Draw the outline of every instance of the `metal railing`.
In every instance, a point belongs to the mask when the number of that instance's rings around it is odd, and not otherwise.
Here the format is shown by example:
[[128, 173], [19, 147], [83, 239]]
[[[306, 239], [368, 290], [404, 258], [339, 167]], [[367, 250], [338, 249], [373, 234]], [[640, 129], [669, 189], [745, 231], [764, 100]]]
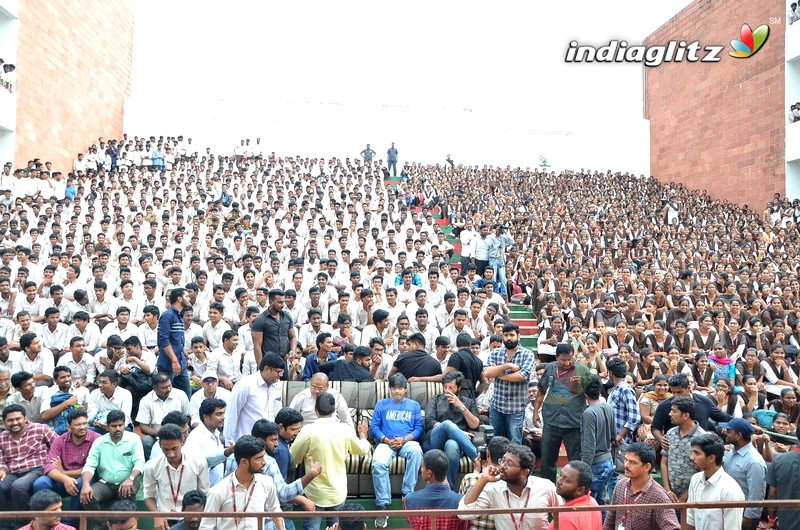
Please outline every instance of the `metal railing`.
[[[430, 517], [430, 530], [436, 530], [438, 517], [453, 515], [492, 515], [513, 513], [518, 514], [533, 514], [546, 513], [552, 516], [554, 530], [559, 530], [559, 519], [561, 514], [600, 511], [614, 511], [627, 510], [634, 511], [671, 509], [681, 513], [681, 520], [686, 521], [686, 509], [715, 509], [759, 507], [764, 508], [800, 509], [800, 499], [794, 500], [775, 500], [728, 502], [676, 503], [668, 505], [653, 504], [616, 505], [540, 508], [530, 508], [510, 510], [506, 508], [490, 509], [463, 509], [392, 510], [328, 511], [310, 512], [302, 511], [280, 512], [248, 512], [247, 514], [231, 512], [203, 512], [201, 517], [222, 518], [256, 518], [258, 528], [263, 528], [264, 520], [276, 517], [299, 519], [312, 517], [323, 518], [331, 518], [354, 517], [367, 519], [383, 516], [394, 518], [407, 516]], [[87, 511], [35, 512], [0, 512], [0, 521], [8, 519], [22, 519], [31, 520], [38, 517], [53, 517], [54, 513], [58, 513], [62, 519], [80, 520], [79, 530], [88, 530], [88, 520], [99, 520], [131, 518], [144, 519], [164, 518], [181, 519], [190, 513], [198, 516], [199, 512], [178, 513], [136, 511], [132, 512]]]

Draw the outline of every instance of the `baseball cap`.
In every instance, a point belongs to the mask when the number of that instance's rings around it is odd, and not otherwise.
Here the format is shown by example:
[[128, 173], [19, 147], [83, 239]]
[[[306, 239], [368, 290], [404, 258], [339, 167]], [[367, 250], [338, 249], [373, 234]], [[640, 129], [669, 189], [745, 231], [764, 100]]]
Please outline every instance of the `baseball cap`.
[[202, 377], [202, 381], [206, 381], [207, 379], [211, 379], [218, 380], [218, 378], [217, 373], [213, 370], [208, 370], [203, 373]]
[[375, 262], [375, 268], [385, 268], [385, 264], [383, 261], [379, 260]]
[[746, 420], [742, 418], [732, 418], [729, 422], [725, 423], [719, 423], [718, 426], [722, 428], [732, 430], [740, 433], [746, 436], [752, 436], [755, 432], [754, 426]]

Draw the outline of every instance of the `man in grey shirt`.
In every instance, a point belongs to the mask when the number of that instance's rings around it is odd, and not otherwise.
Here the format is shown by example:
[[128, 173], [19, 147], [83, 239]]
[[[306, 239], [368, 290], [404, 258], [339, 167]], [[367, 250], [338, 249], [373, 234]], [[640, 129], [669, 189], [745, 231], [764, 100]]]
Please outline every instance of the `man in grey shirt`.
[[390, 147], [387, 152], [388, 171], [391, 171], [393, 178], [397, 176], [396, 170], [398, 157], [398, 151], [395, 147], [394, 141], [392, 142]]
[[606, 496], [612, 492], [607, 491], [609, 482], [614, 471], [614, 464], [611, 449], [611, 442], [616, 436], [616, 430], [613, 410], [609, 404], [600, 400], [602, 384], [598, 376], [593, 376], [584, 391], [584, 395], [588, 406], [583, 412], [581, 418], [581, 460], [591, 466], [594, 477], [591, 487], [591, 494], [600, 505], [607, 504]]
[[[733, 418], [730, 422], [718, 424], [720, 428], [724, 428], [726, 441], [732, 445], [732, 449], [725, 454], [724, 463], [725, 472], [735, 479], [744, 492], [746, 500], [761, 501], [765, 499], [767, 466], [763, 458], [751, 443], [751, 438], [755, 431], [753, 426], [746, 420], [742, 418]], [[761, 506], [744, 509], [742, 529], [746, 530], [758, 528], [762, 510]]]

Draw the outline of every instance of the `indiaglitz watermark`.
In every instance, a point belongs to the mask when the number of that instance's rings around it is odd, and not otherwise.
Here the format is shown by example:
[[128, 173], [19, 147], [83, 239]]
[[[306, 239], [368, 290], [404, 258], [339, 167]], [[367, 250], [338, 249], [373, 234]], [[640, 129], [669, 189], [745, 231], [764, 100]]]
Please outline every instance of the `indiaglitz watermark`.
[[581, 45], [576, 41], [570, 41], [566, 54], [565, 63], [590, 63], [594, 62], [609, 63], [641, 63], [649, 67], [656, 67], [668, 62], [717, 62], [721, 60], [720, 54], [724, 49], [724, 45], [708, 45], [704, 46], [698, 41], [670, 41], [665, 45], [629, 45], [627, 41], [621, 40], [613, 40], [603, 46]]

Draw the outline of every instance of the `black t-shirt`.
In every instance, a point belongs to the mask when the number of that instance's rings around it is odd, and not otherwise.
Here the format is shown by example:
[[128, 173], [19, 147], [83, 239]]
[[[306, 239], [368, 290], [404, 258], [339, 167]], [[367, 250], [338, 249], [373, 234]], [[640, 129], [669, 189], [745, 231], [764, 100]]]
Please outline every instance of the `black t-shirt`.
[[330, 380], [337, 381], [364, 382], [369, 382], [374, 380], [373, 376], [367, 368], [357, 363], [353, 360], [349, 361], [338, 360], [334, 360], [323, 363], [319, 366], [320, 372], [324, 373], [329, 376]]
[[460, 350], [451, 356], [448, 363], [448, 367], [454, 368], [462, 373], [466, 380], [463, 386], [466, 393], [471, 399], [475, 399], [475, 387], [483, 370], [483, 365], [479, 358], [473, 354], [470, 350]]
[[428, 377], [438, 375], [442, 373], [440, 362], [435, 358], [422, 350], [414, 350], [400, 354], [395, 360], [393, 366], [407, 378], [416, 377]]

